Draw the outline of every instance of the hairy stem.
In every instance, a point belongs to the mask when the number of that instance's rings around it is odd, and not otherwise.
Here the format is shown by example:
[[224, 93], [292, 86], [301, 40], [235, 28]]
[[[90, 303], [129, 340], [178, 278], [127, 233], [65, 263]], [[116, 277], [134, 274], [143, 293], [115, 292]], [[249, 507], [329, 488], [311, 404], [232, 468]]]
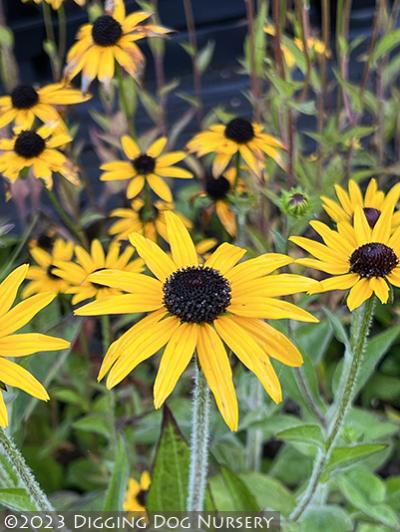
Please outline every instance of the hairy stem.
[[372, 296], [362, 307], [358, 312], [354, 312], [352, 316], [352, 335], [354, 339], [351, 346], [351, 359], [345, 360], [341, 383], [336, 403], [334, 407], [334, 414], [329, 424], [325, 440], [324, 450], [319, 450], [315, 460], [312, 473], [307, 487], [289, 518], [293, 521], [297, 521], [304, 513], [312, 502], [322, 483], [322, 478], [327, 465], [337, 442], [341, 435], [346, 417], [352, 405], [354, 397], [357, 381], [362, 363], [375, 304], [375, 300]]
[[203, 511], [207, 481], [208, 465], [209, 443], [209, 416], [210, 402], [208, 386], [205, 379], [200, 370], [197, 361], [195, 367], [195, 381], [192, 416], [192, 427], [190, 461], [189, 484], [187, 507], [187, 511]]

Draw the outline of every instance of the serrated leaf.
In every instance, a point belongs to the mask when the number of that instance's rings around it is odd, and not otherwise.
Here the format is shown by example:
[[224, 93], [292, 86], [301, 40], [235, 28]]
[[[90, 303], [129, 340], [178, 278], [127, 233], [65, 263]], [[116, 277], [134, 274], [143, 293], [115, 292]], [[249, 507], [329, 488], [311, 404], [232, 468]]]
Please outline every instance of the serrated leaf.
[[110, 481], [104, 500], [103, 511], [122, 511], [129, 474], [129, 462], [125, 443], [122, 437], [119, 437], [116, 449], [116, 456]]

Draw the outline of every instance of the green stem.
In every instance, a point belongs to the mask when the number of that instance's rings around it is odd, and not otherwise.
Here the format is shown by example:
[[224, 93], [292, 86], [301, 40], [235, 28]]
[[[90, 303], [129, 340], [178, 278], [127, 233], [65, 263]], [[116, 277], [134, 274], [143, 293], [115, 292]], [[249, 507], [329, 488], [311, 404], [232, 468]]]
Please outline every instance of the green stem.
[[370, 326], [373, 316], [375, 304], [375, 298], [371, 297], [361, 308], [359, 311], [352, 314], [352, 330], [354, 339], [351, 346], [351, 359], [345, 360], [341, 383], [333, 415], [328, 428], [323, 451], [319, 451], [315, 460], [309, 483], [306, 489], [295, 508], [290, 516], [291, 521], [297, 521], [304, 513], [312, 502], [322, 483], [322, 478], [330, 458], [337, 442], [341, 435], [346, 417], [351, 407], [354, 398], [357, 381], [362, 363], [367, 341]]
[[102, 315], [101, 318], [102, 335], [103, 347], [104, 354], [106, 353], [110, 345], [110, 340], [111, 336], [110, 331], [110, 320], [108, 315]]
[[129, 106], [125, 90], [123, 77], [121, 68], [117, 67], [116, 71], [120, 98], [122, 109], [124, 114], [126, 118], [129, 134], [133, 137], [135, 137], [135, 131], [134, 127], [133, 118], [129, 110]]
[[45, 187], [46, 192], [53, 206], [60, 218], [64, 223], [71, 233], [81, 242], [84, 247], [88, 247], [88, 242], [86, 237], [81, 228], [74, 222], [70, 216], [62, 206], [56, 195], [55, 195], [54, 191], [49, 189]]
[[2, 429], [0, 429], [0, 445], [3, 451], [4, 455], [7, 459], [19, 481], [21, 487], [24, 488], [34, 504], [37, 511], [41, 511], [50, 512], [55, 511], [45, 494], [40, 487], [32, 472], [26, 463], [24, 458], [15, 445], [10, 436]]
[[39, 219], [39, 215], [35, 215], [32, 220], [30, 224], [24, 233], [8, 262], [4, 268], [3, 267], [1, 272], [0, 279], [4, 279], [8, 274], [12, 270], [14, 263], [19, 256], [22, 250], [26, 244], [34, 229]]
[[61, 66], [64, 62], [66, 50], [67, 39], [66, 26], [66, 22], [65, 9], [63, 3], [59, 8], [57, 12], [58, 20], [59, 40], [58, 51], [58, 55], [60, 64]]
[[189, 484], [187, 506], [187, 511], [203, 511], [207, 481], [209, 446], [209, 416], [210, 402], [208, 385], [196, 362], [195, 367], [195, 381], [192, 416], [192, 431], [191, 440], [190, 463]]
[[46, 35], [46, 40], [50, 43], [51, 49], [49, 55], [51, 62], [52, 71], [53, 77], [57, 81], [60, 77], [60, 68], [61, 64], [58, 59], [57, 54], [57, 48], [54, 31], [51, 10], [50, 6], [43, 0], [42, 5], [43, 20], [45, 25]]

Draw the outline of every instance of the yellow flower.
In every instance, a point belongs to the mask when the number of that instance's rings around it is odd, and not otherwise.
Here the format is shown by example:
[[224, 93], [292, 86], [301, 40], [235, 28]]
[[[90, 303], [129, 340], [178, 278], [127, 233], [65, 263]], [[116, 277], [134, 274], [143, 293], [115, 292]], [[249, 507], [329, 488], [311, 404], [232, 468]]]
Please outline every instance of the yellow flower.
[[124, 511], [129, 512], [144, 512], [146, 509], [146, 505], [147, 495], [150, 488], [151, 482], [150, 475], [148, 471], [144, 471], [141, 475], [139, 483], [134, 478], [130, 478], [128, 483], [128, 487], [125, 500], [123, 506]]
[[[146, 209], [144, 200], [138, 198], [131, 202], [131, 208], [120, 208], [113, 210], [110, 214], [111, 217], [119, 218], [119, 220], [112, 224], [108, 232], [112, 236], [119, 240], [129, 240], [129, 235], [134, 232], [138, 232], [142, 234], [153, 241], [157, 241], [158, 235], [167, 241], [167, 235], [165, 219], [165, 211], [174, 210], [174, 205], [170, 203], [166, 203], [162, 201], [157, 201], [152, 204]], [[177, 213], [184, 223], [187, 228], [191, 228], [191, 222], [181, 214]]]
[[187, 367], [196, 349], [201, 368], [215, 397], [219, 409], [230, 430], [238, 429], [238, 406], [228, 355], [224, 344], [258, 377], [267, 392], [277, 404], [282, 400], [281, 386], [270, 359], [272, 357], [289, 366], [301, 366], [302, 358], [296, 347], [281, 333], [262, 320], [291, 318], [311, 322], [319, 321], [309, 313], [291, 303], [277, 299], [277, 297], [308, 290], [313, 282], [302, 276], [289, 274], [267, 275], [279, 267], [292, 263], [292, 259], [284, 255], [271, 253], [237, 264], [247, 250], [225, 243], [218, 247], [203, 264], [199, 257], [189, 234], [182, 221], [173, 213], [168, 210], [165, 214], [171, 257], [152, 241], [137, 233], [131, 235], [131, 241], [154, 276], [108, 270], [91, 275], [89, 280], [130, 293], [111, 297], [83, 306], [76, 311], [76, 315], [95, 315], [146, 312], [150, 313], [132, 327], [111, 345], [104, 359], [99, 375], [99, 381], [108, 373], [107, 387], [112, 388], [122, 380], [139, 364], [165, 347], [154, 386], [154, 403], [156, 408], [160, 408]]
[[[58, 10], [62, 4], [63, 4], [64, 0], [22, 0], [23, 3], [28, 3], [26, 2], [32, 1], [36, 4], [40, 4], [44, 2], [45, 2], [51, 5], [51, 6], [54, 10]], [[86, 2], [86, 0], [74, 0], [76, 4], [80, 6], [84, 6]]]
[[[330, 51], [326, 48], [324, 42], [318, 39], [310, 36], [307, 40], [307, 46], [310, 52], [314, 52], [318, 55], [325, 55], [328, 59], [331, 55]], [[297, 37], [294, 41], [296, 46], [299, 50], [304, 51], [303, 40]]]
[[61, 122], [62, 119], [55, 106], [60, 106], [76, 104], [89, 100], [91, 96], [84, 95], [78, 90], [67, 87], [60, 83], [55, 83], [37, 89], [29, 85], [19, 85], [14, 88], [9, 96], [4, 96], [0, 97], [0, 128], [4, 127], [14, 121], [17, 127], [25, 129], [30, 129], [33, 125], [35, 118], [38, 118], [41, 122], [46, 123], [52, 121], [57, 121]]
[[[39, 294], [31, 297], [11, 308], [15, 300], [18, 290], [25, 278], [28, 271], [29, 265], [22, 265], [13, 271], [0, 285], [0, 382], [6, 385], [14, 386], [37, 398], [45, 401], [49, 399], [47, 392], [40, 382], [25, 369], [8, 359], [7, 357], [16, 358], [33, 354], [42, 351], [54, 351], [68, 348], [70, 344], [65, 340], [37, 333], [13, 334], [25, 326], [34, 316], [54, 299], [55, 294]], [[6, 427], [8, 423], [8, 416], [0, 385], [0, 427]]]
[[[350, 180], [348, 184], [348, 191], [339, 185], [335, 185], [335, 189], [338, 200], [338, 202], [331, 199], [325, 196], [321, 197], [324, 209], [331, 219], [337, 222], [347, 222], [352, 223], [354, 214], [357, 207], [361, 207], [371, 228], [373, 228], [378, 220], [387, 203], [392, 201], [392, 196], [399, 196], [400, 190], [398, 185], [392, 188], [389, 194], [385, 195], [383, 191], [379, 190], [376, 179], [370, 179], [364, 196], [355, 180]], [[400, 211], [393, 214], [392, 222], [394, 228], [400, 225]]]
[[389, 285], [400, 286], [400, 227], [392, 235], [391, 222], [394, 200], [386, 205], [372, 229], [363, 210], [359, 205], [355, 209], [353, 225], [346, 222], [338, 222], [336, 232], [323, 223], [316, 221], [310, 223], [311, 227], [322, 237], [324, 244], [304, 237], [291, 237], [290, 240], [309, 252], [314, 258], [299, 259], [295, 262], [326, 273], [330, 276], [311, 289], [309, 293], [316, 293], [334, 290], [345, 290], [350, 289], [347, 299], [348, 308], [352, 311], [358, 307], [375, 293], [382, 303], [387, 303], [389, 295]]
[[243, 118], [233, 118], [227, 125], [219, 124], [211, 125], [208, 130], [198, 134], [189, 142], [187, 146], [190, 151], [195, 153], [200, 157], [213, 152], [216, 155], [213, 162], [213, 174], [216, 178], [222, 174], [235, 154], [239, 153], [248, 166], [255, 174], [259, 175], [264, 164], [265, 154], [279, 164], [283, 165], [279, 149], [283, 147], [282, 143], [270, 135], [264, 133], [261, 124], [250, 122]]
[[[236, 216], [232, 209], [228, 198], [228, 194], [233, 193], [236, 174], [236, 168], [230, 168], [225, 174], [215, 178], [212, 176], [206, 176], [204, 186], [205, 190], [204, 195], [211, 200], [213, 209], [218, 217], [222, 225], [231, 236], [236, 236], [237, 229], [236, 224]], [[238, 191], [242, 193], [245, 191], [245, 186], [242, 180], [238, 184]]]
[[24, 298], [33, 294], [46, 292], [55, 294], [65, 292], [69, 285], [66, 281], [53, 274], [56, 262], [63, 261], [70, 261], [73, 256], [73, 242], [57, 238], [54, 242], [50, 239], [46, 238], [42, 238], [38, 242], [34, 242], [30, 249], [30, 254], [39, 266], [31, 266], [26, 277], [32, 281], [26, 287], [23, 293]]
[[54, 125], [43, 125], [39, 129], [19, 130], [12, 139], [0, 139], [0, 172], [12, 182], [17, 180], [22, 170], [26, 168], [30, 168], [34, 176], [39, 179], [43, 179], [46, 187], [51, 189], [53, 185], [52, 173], [56, 172], [61, 174], [74, 185], [79, 186], [79, 181], [74, 166], [70, 163], [66, 157], [59, 149], [72, 140], [70, 136], [65, 132], [64, 128], [56, 130]]
[[[294, 55], [293, 54], [285, 44], [281, 42], [281, 48], [285, 63], [290, 70], [296, 65], [296, 60]], [[264, 26], [264, 32], [271, 36], [275, 36], [276, 32], [275, 28], [272, 24], [268, 24]]]
[[167, 137], [162, 137], [158, 139], [145, 151], [141, 151], [136, 142], [130, 137], [126, 135], [121, 138], [122, 149], [129, 161], [114, 161], [103, 164], [100, 168], [105, 171], [101, 176], [101, 180], [105, 181], [124, 180], [131, 180], [127, 189], [127, 197], [131, 199], [137, 196], [146, 184], [162, 199], [167, 202], [171, 203], [173, 199], [169, 186], [165, 183], [164, 177], [189, 179], [194, 176], [188, 171], [173, 165], [186, 157], [186, 153], [182, 151], [177, 151], [171, 152], [161, 155], [167, 143]]
[[153, 14], [145, 11], [138, 11], [126, 16], [125, 7], [123, 0], [107, 0], [105, 14], [97, 18], [93, 24], [86, 24], [81, 27], [77, 37], [78, 41], [73, 45], [68, 54], [65, 75], [67, 79], [72, 79], [82, 71], [82, 89], [85, 93], [91, 82], [97, 77], [100, 82], [109, 84], [114, 75], [115, 61], [134, 78], [143, 69], [144, 56], [135, 42], [146, 37], [160, 36], [170, 32], [165, 28], [152, 24], [141, 25], [140, 23], [149, 18]]
[[121, 252], [119, 243], [113, 241], [110, 245], [107, 253], [105, 253], [102, 245], [99, 240], [92, 240], [90, 253], [82, 247], [78, 245], [74, 248], [76, 258], [74, 262], [65, 260], [57, 261], [52, 271], [53, 274], [59, 277], [69, 284], [69, 288], [64, 292], [68, 294], [73, 294], [72, 303], [76, 304], [90, 298], [95, 297], [98, 299], [111, 295], [119, 294], [120, 291], [101, 286], [91, 282], [88, 278], [92, 273], [111, 268], [120, 271], [137, 273], [143, 271], [143, 261], [139, 259], [131, 261], [134, 249], [130, 247]]

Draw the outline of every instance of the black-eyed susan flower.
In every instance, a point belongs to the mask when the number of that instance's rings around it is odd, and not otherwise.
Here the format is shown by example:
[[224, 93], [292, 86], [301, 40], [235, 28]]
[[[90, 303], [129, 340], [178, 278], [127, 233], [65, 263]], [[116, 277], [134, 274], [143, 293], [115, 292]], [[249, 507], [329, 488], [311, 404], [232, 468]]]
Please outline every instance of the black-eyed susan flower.
[[[349, 180], [347, 191], [336, 183], [335, 189], [338, 200], [337, 202], [325, 196], [321, 197], [324, 209], [331, 219], [337, 222], [347, 222], [352, 223], [354, 213], [357, 207], [361, 207], [371, 228], [373, 228], [379, 218], [387, 203], [392, 201], [392, 195], [399, 197], [400, 191], [400, 186], [393, 187], [387, 195], [382, 191], [378, 189], [378, 185], [376, 179], [371, 179], [366, 189], [365, 194], [363, 194], [358, 184], [353, 180]], [[400, 211], [393, 214], [392, 221], [393, 227], [400, 225]]]
[[144, 512], [146, 509], [147, 497], [151, 484], [151, 480], [150, 475], [148, 471], [144, 471], [141, 475], [140, 482], [136, 481], [134, 478], [130, 478], [128, 482], [128, 488], [126, 493], [125, 500], [123, 506], [124, 511], [129, 512]]
[[231, 430], [238, 430], [238, 405], [232, 378], [232, 373], [225, 345], [234, 352], [244, 365], [258, 377], [267, 392], [277, 404], [282, 400], [281, 386], [269, 357], [291, 366], [301, 366], [302, 358], [296, 347], [284, 335], [262, 320], [289, 318], [312, 322], [319, 321], [306, 311], [276, 297], [308, 290], [312, 282], [305, 277], [290, 274], [268, 275], [273, 271], [294, 261], [289, 256], [271, 253], [237, 264], [247, 251], [227, 243], [222, 244], [203, 262], [199, 257], [189, 234], [182, 221], [173, 212], [165, 212], [171, 256], [167, 255], [157, 244], [137, 233], [129, 238], [154, 276], [107, 270], [90, 276], [90, 281], [130, 293], [110, 297], [84, 306], [75, 312], [79, 315], [94, 315], [145, 312], [150, 313], [131, 328], [109, 347], [100, 371], [99, 380], [108, 372], [107, 387], [112, 388], [122, 380], [139, 364], [165, 347], [154, 386], [154, 401], [156, 409], [160, 407], [173, 390], [177, 381], [185, 370], [196, 351], [202, 370], [215, 397], [219, 410]]
[[282, 143], [272, 136], [265, 133], [261, 124], [255, 122], [251, 122], [243, 118], [234, 118], [226, 124], [217, 124], [210, 126], [207, 130], [196, 135], [187, 145], [189, 151], [196, 153], [200, 157], [211, 153], [215, 155], [212, 170], [215, 177], [221, 176], [235, 154], [239, 153], [248, 166], [255, 174], [259, 175], [261, 170], [264, 166], [265, 156], [269, 157], [282, 166], [283, 164], [279, 150], [283, 148]]
[[[58, 10], [64, 2], [66, 0], [22, 0], [23, 3], [26, 3], [32, 1], [36, 4], [41, 4], [44, 2], [50, 5], [54, 10]], [[84, 6], [86, 2], [86, 0], [74, 0], [74, 2], [80, 6]]]
[[0, 139], [0, 172], [12, 182], [16, 181], [24, 169], [28, 168], [32, 171], [33, 176], [44, 181], [46, 187], [51, 189], [53, 185], [53, 173], [58, 173], [62, 175], [73, 184], [77, 186], [79, 185], [76, 169], [60, 149], [67, 144], [71, 142], [71, 138], [66, 132], [64, 128], [59, 129], [54, 125], [43, 125], [39, 129], [19, 130], [12, 139]]
[[69, 286], [66, 281], [53, 273], [56, 264], [60, 261], [71, 261], [74, 253], [74, 246], [72, 241], [66, 241], [62, 238], [58, 238], [54, 240], [49, 237], [45, 236], [30, 244], [30, 254], [37, 264], [36, 266], [31, 266], [27, 274], [27, 278], [31, 281], [24, 290], [23, 295], [27, 297], [33, 294], [46, 292], [56, 294], [65, 292]]
[[[70, 344], [65, 340], [37, 333], [14, 334], [20, 329], [26, 325], [34, 316], [54, 299], [55, 295], [47, 293], [35, 295], [12, 307], [18, 291], [26, 276], [29, 269], [29, 265], [22, 265], [13, 271], [0, 285], [0, 382], [5, 385], [14, 386], [37, 398], [45, 401], [49, 399], [48, 393], [40, 382], [25, 369], [8, 359], [31, 355], [40, 351], [54, 351], [68, 348]], [[0, 386], [0, 427], [6, 427], [8, 423], [8, 416], [2, 392]]]
[[126, 16], [124, 0], [107, 0], [105, 7], [105, 13], [99, 17], [91, 24], [86, 24], [81, 27], [77, 36], [77, 42], [73, 45], [68, 54], [65, 75], [67, 79], [72, 79], [82, 71], [82, 91], [86, 91], [92, 81], [96, 78], [101, 82], [108, 84], [114, 76], [115, 61], [133, 77], [142, 71], [144, 56], [135, 42], [146, 37], [161, 36], [169, 32], [166, 28], [153, 24], [140, 24], [153, 14], [149, 12], [138, 11]]
[[171, 203], [173, 199], [171, 191], [164, 178], [180, 178], [187, 179], [193, 177], [192, 173], [185, 169], [175, 166], [176, 163], [181, 161], [186, 157], [186, 153], [182, 151], [176, 151], [163, 154], [162, 153], [167, 143], [167, 137], [162, 137], [153, 142], [149, 148], [145, 151], [141, 150], [136, 142], [130, 137], [126, 135], [121, 138], [122, 149], [129, 161], [114, 161], [103, 164], [100, 168], [105, 171], [101, 176], [101, 180], [105, 181], [124, 180], [130, 180], [127, 190], [127, 196], [130, 200], [135, 197], [142, 191], [143, 187], [148, 185], [155, 194], [165, 201]]
[[30, 85], [18, 85], [12, 90], [10, 95], [0, 97], [0, 129], [13, 122], [16, 126], [25, 129], [30, 129], [33, 125], [36, 118], [45, 123], [53, 121], [57, 121], [61, 122], [62, 119], [56, 107], [81, 103], [88, 100], [90, 96], [82, 94], [80, 90], [68, 87], [60, 83], [45, 86], [41, 88], [35, 88]]
[[[131, 202], [131, 208], [119, 208], [114, 210], [110, 213], [110, 217], [119, 219], [112, 224], [108, 232], [112, 236], [119, 240], [129, 240], [129, 235], [134, 232], [138, 232], [142, 234], [147, 238], [157, 241], [158, 236], [167, 241], [167, 233], [164, 212], [175, 209], [173, 203], [168, 203], [161, 201], [157, 201], [146, 206], [143, 199], [137, 198]], [[191, 228], [191, 221], [180, 213], [176, 214], [181, 218], [187, 228]]]
[[107, 253], [105, 252], [103, 247], [99, 240], [93, 240], [91, 244], [90, 253], [82, 247], [78, 245], [74, 247], [75, 257], [75, 261], [58, 261], [52, 270], [52, 274], [57, 276], [64, 280], [69, 286], [64, 293], [73, 294], [72, 303], [76, 304], [90, 298], [94, 297], [98, 299], [112, 295], [118, 294], [121, 292], [115, 289], [106, 287], [90, 281], [88, 278], [92, 273], [107, 269], [114, 269], [123, 272], [129, 272], [138, 273], [143, 270], [143, 261], [140, 259], [131, 260], [135, 250], [130, 246], [121, 252], [120, 244], [114, 241], [109, 246]]
[[382, 303], [386, 303], [389, 297], [390, 285], [400, 287], [400, 227], [392, 233], [392, 224], [393, 202], [386, 204], [373, 228], [369, 224], [364, 210], [359, 206], [355, 208], [353, 226], [346, 222], [338, 222], [336, 230], [332, 230], [324, 223], [317, 221], [310, 222], [311, 227], [320, 235], [324, 244], [305, 237], [291, 237], [290, 240], [311, 254], [314, 258], [297, 259], [298, 263], [329, 274], [328, 278], [321, 281], [311, 289], [309, 293], [316, 293], [334, 290], [350, 290], [347, 299], [348, 308], [352, 311], [358, 307], [375, 293]]

